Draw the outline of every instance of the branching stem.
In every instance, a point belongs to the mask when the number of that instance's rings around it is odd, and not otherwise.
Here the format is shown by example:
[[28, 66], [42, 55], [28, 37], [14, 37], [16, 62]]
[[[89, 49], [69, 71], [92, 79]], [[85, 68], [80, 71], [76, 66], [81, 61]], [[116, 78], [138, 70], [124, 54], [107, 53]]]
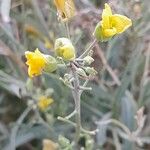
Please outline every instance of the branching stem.
[[80, 136], [81, 125], [81, 121], [80, 108], [80, 88], [79, 90], [80, 84], [78, 75], [76, 71], [76, 67], [72, 62], [71, 67], [72, 74], [74, 78], [74, 83], [73, 81], [74, 86], [74, 90], [72, 90], [72, 92], [74, 99], [75, 103], [76, 117], [76, 130], [75, 141], [76, 145], [75, 146], [77, 147]]

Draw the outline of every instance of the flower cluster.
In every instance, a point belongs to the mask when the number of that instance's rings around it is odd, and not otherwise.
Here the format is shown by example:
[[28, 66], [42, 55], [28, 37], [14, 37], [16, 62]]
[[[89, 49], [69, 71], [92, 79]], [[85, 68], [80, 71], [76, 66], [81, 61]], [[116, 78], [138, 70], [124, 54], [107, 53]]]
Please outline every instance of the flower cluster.
[[[76, 51], [70, 39], [63, 37], [55, 40], [54, 49], [54, 56], [44, 54], [40, 52], [38, 48], [33, 52], [28, 51], [24, 53], [27, 60], [26, 64], [28, 65], [28, 74], [31, 78], [32, 77], [40, 75], [44, 72], [49, 73], [51, 73], [55, 71], [59, 68], [60, 64], [65, 64], [66, 68], [67, 67], [69, 66], [72, 71], [72, 73], [68, 74], [67, 72], [64, 76], [64, 79], [61, 78], [66, 85], [73, 89], [75, 84], [73, 83], [76, 77], [77, 74], [78, 78], [84, 79], [88, 79], [92, 76], [93, 76], [97, 73], [95, 69], [92, 67], [90, 67], [90, 65], [94, 60], [89, 52], [85, 51], [81, 56], [83, 57], [76, 57]], [[112, 14], [111, 7], [107, 4], [105, 4], [105, 7], [102, 13], [102, 19], [97, 25], [94, 32], [94, 36], [95, 36], [97, 40], [106, 41], [110, 39], [112, 37], [123, 32], [132, 25], [132, 21], [128, 18], [125, 16], [118, 14]], [[72, 17], [74, 16], [75, 10], [73, 0], [54, 0], [59, 16], [60, 19], [61, 17], [61, 21], [67, 21]], [[46, 109], [53, 101], [53, 99], [45, 97], [41, 97], [38, 103], [39, 108], [42, 110]], [[48, 40], [46, 38], [45, 40], [45, 45], [47, 48], [52, 47]], [[87, 88], [83, 86], [83, 87], [79, 85], [79, 90], [84, 89], [89, 90], [92, 88]]]
[[[25, 56], [27, 60], [26, 64], [28, 65], [28, 73], [30, 77], [32, 77], [37, 76], [42, 74], [42, 72], [46, 72], [50, 73], [56, 71], [57, 67], [57, 59], [50, 55], [46, 55], [40, 52], [37, 47], [37, 49], [33, 52], [27, 51], [25, 52]], [[55, 46], [55, 48], [56, 56], [60, 57], [65, 61], [70, 61], [74, 59], [75, 57], [75, 49], [70, 40], [66, 38], [58, 38], [60, 39], [56, 39]]]
[[[96, 27], [94, 34], [95, 35], [97, 39], [102, 40], [102, 41], [107, 40], [113, 36], [119, 34], [123, 32], [132, 25], [132, 21], [128, 18], [127, 17], [122, 15], [116, 14], [113, 15], [110, 6], [107, 4], [105, 4], [105, 8], [102, 13], [102, 19], [98, 24]], [[41, 71], [51, 72], [55, 71], [57, 68], [57, 62], [55, 58], [49, 55], [42, 54], [37, 48], [35, 51], [36, 52], [30, 52], [28, 50], [25, 54], [27, 60], [26, 64], [29, 66], [28, 71], [29, 76], [31, 77], [39, 75], [43, 72]], [[74, 60], [76, 56], [75, 51], [75, 49], [72, 43], [69, 39], [65, 38], [59, 38], [55, 40], [55, 45], [54, 47], [56, 56], [60, 57], [64, 60], [66, 61], [70, 61]], [[68, 13], [68, 9], [67, 6], [69, 5], [73, 6], [72, 1], [65, 0], [59, 1], [60, 0], [55, 0], [55, 4], [57, 8], [57, 10], [62, 14], [60, 15], [65, 14], [66, 17]]]

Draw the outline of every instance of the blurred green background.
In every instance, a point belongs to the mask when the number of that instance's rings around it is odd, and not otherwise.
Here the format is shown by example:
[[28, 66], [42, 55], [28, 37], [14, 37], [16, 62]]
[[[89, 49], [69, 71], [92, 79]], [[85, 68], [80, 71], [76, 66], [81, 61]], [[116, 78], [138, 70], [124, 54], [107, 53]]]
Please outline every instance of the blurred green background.
[[[32, 51], [38, 47], [44, 54], [53, 54], [53, 47], [55, 39], [59, 37], [66, 37], [66, 30], [64, 25], [57, 20], [57, 12], [52, 0], [0, 0], [0, 12], [1, 16], [0, 21], [0, 150], [11, 150], [11, 145], [14, 141], [18, 150], [42, 150], [42, 140], [47, 138], [57, 143], [59, 135], [63, 135], [72, 141], [75, 132], [73, 127], [66, 123], [57, 120], [57, 116], [65, 116], [74, 110], [74, 103], [71, 95], [71, 91], [59, 80], [59, 75], [64, 73], [62, 71], [49, 75], [45, 75], [37, 77], [32, 80], [28, 78], [25, 62], [24, 52], [28, 50]], [[149, 8], [150, 4], [150, 0], [112, 0], [108, 1], [100, 0], [75, 0], [76, 8], [76, 15], [69, 23], [71, 37], [72, 41], [76, 48], [78, 55], [89, 45], [93, 38], [92, 36], [95, 26], [100, 20], [101, 13], [105, 2], [110, 4], [114, 12], [128, 16], [133, 22], [133, 26], [120, 36], [117, 36], [108, 42], [103, 43], [99, 43], [99, 47], [95, 45], [93, 57], [96, 61], [92, 64], [98, 72], [98, 75], [87, 85], [93, 87], [92, 91], [84, 92], [81, 98], [81, 108], [82, 124], [84, 128], [91, 130], [97, 127], [96, 122], [102, 119], [114, 118], [120, 121], [124, 124], [133, 132], [136, 128], [136, 121], [134, 118], [136, 112], [141, 106], [145, 107], [145, 113], [147, 116], [145, 125], [141, 133], [142, 136], [149, 137], [150, 135], [150, 71], [150, 10]], [[98, 126], [99, 130], [96, 136], [90, 137], [83, 137], [80, 142], [81, 146], [88, 150], [119, 150], [119, 146], [117, 146], [117, 139], [122, 150], [150, 150], [150, 140], [147, 140], [147, 143], [141, 146], [123, 139], [116, 135], [118, 128], [112, 125], [108, 126]], [[39, 95], [50, 95], [55, 101], [46, 112], [32, 111], [24, 118], [22, 114], [27, 112], [32, 99], [36, 100]], [[116, 79], [121, 85], [119, 87], [115, 82], [100, 57], [99, 48], [103, 51]], [[87, 138], [93, 139], [93, 148], [86, 146]]]

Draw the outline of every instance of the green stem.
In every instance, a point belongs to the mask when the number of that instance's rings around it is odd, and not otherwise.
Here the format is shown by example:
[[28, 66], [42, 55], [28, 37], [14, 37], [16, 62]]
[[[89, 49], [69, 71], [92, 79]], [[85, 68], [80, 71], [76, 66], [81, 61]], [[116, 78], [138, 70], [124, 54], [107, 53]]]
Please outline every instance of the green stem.
[[75, 110], [67, 116], [66, 115], [65, 119], [69, 119], [75, 115], [76, 114], [76, 110]]
[[78, 59], [84, 58], [90, 51], [95, 45], [97, 42], [97, 40], [95, 38], [94, 40], [89, 46], [83, 53], [83, 54], [78, 57]]
[[70, 34], [70, 32], [68, 22], [65, 23], [65, 24], [67, 32], [68, 39], [71, 39]]

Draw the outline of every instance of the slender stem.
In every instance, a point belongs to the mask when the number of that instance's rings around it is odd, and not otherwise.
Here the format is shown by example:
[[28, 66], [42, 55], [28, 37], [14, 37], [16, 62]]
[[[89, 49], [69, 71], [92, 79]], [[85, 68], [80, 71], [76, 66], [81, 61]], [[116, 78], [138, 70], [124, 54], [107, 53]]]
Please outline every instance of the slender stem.
[[[87, 79], [82, 86], [82, 87], [86, 87], [89, 81], [89, 79]], [[80, 91], [80, 96], [84, 90], [82, 88]]]
[[[106, 58], [105, 58], [104, 54], [101, 49], [100, 47], [97, 52], [98, 52], [98, 54], [101, 59], [103, 64], [106, 68], [109, 73], [117, 85], [120, 86], [121, 84], [120, 80], [118, 78], [115, 74], [112, 69], [107, 62]], [[89, 46], [84, 52], [83, 54], [78, 57], [78, 59], [80, 59], [87, 55], [91, 49], [95, 46], [95, 43], [97, 47], [99, 47], [97, 45], [99, 44], [96, 44], [97, 42], [97, 41], [95, 38], [93, 41]]]
[[[57, 119], [61, 121], [65, 122], [75, 127], [77, 127], [77, 124], [71, 121], [66, 118], [65, 118], [58, 116]], [[98, 131], [98, 129], [91, 131], [86, 130], [81, 127], [81, 129], [80, 127], [81, 132], [91, 135], [95, 135]]]
[[58, 116], [57, 119], [70, 124], [75, 127], [76, 127], [76, 123], [73, 122], [67, 119], [60, 116]]
[[91, 91], [92, 89], [93, 88], [89, 87], [80, 86], [80, 88], [79, 86], [80, 90], [86, 90]]
[[77, 147], [80, 136], [81, 124], [80, 108], [80, 88], [79, 90], [80, 85], [78, 75], [76, 72], [76, 67], [72, 62], [71, 66], [72, 66], [71, 68], [72, 74], [74, 78], [74, 90], [72, 90], [73, 95], [75, 103], [76, 117], [76, 133], [75, 137], [76, 147]]
[[92, 48], [94, 47], [97, 42], [97, 40], [95, 38], [94, 40], [89, 46], [83, 53], [83, 54], [80, 55], [78, 59], [80, 59], [87, 55]]
[[75, 115], [76, 114], [76, 110], [75, 110], [67, 116], [66, 115], [65, 119], [69, 119]]
[[98, 129], [90, 131], [86, 130], [82, 128], [81, 127], [81, 131], [87, 134], [91, 135], [95, 135], [99, 130]]
[[102, 50], [99, 46], [98, 43], [96, 46], [98, 50], [97, 51], [98, 56], [100, 57], [103, 64], [106, 68], [106, 69], [109, 73], [112, 78], [119, 87], [121, 84], [121, 82], [117, 76], [114, 72], [113, 70], [109, 65], [106, 58], [105, 57], [105, 56]]
[[108, 119], [110, 120], [102, 121], [101, 121], [96, 124], [106, 125], [111, 123], [116, 125], [120, 127], [128, 136], [131, 136], [132, 133], [131, 132], [128, 128], [128, 127], [123, 124], [119, 121], [115, 119]]
[[68, 22], [65, 23], [65, 24], [67, 32], [67, 35], [70, 40], [71, 36], [70, 38], [70, 32]]

